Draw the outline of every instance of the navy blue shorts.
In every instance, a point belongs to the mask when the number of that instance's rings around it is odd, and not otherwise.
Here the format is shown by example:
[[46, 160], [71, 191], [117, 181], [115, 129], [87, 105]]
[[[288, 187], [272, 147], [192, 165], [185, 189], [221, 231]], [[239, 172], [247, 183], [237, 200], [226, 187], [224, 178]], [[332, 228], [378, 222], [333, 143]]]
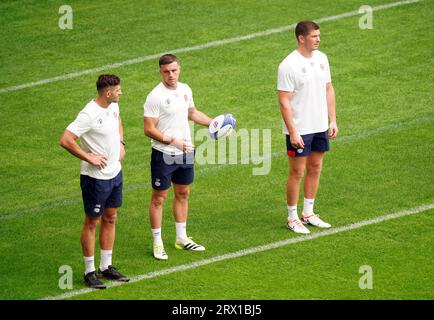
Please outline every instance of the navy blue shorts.
[[116, 177], [108, 180], [96, 179], [86, 175], [80, 175], [80, 185], [82, 190], [82, 194], [85, 213], [91, 216], [96, 217], [101, 216], [106, 208], [119, 208], [122, 204], [122, 194], [123, 180], [122, 171], [120, 171]]
[[287, 152], [288, 156], [299, 157], [309, 156], [313, 151], [324, 152], [329, 151], [329, 147], [328, 130], [324, 132], [310, 134], [302, 135], [301, 136], [304, 142], [304, 148], [295, 148], [291, 145], [290, 140], [290, 135], [286, 135], [286, 140]]
[[165, 190], [171, 187], [171, 182], [176, 184], [189, 185], [194, 181], [194, 152], [177, 155], [170, 155], [152, 148], [151, 163], [151, 175], [152, 187], [157, 190]]

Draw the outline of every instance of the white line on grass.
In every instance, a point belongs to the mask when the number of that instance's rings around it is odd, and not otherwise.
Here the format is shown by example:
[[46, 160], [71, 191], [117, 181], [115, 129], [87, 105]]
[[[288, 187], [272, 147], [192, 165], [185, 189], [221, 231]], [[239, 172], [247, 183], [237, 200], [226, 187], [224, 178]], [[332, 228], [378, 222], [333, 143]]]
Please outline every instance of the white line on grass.
[[[419, 213], [434, 209], [434, 204], [427, 204], [417, 207], [405, 210], [371, 219], [358, 222], [350, 225], [333, 228], [304, 236], [299, 236], [284, 240], [279, 241], [265, 245], [249, 248], [226, 254], [173, 267], [132, 277], [129, 283], [135, 283], [143, 280], [150, 279], [174, 273], [193, 269], [218, 262], [237, 258], [265, 251], [289, 245], [343, 232], [360, 228], [366, 226], [401, 217]], [[85, 294], [93, 291], [97, 291], [98, 289], [83, 288], [85, 289], [82, 289], [55, 296], [51, 296], [40, 299], [43, 300], [59, 300], [66, 299]], [[128, 284], [128, 283], [109, 282], [106, 287], [109, 288]]]
[[[4, 93], [21, 90], [27, 88], [78, 77], [85, 75], [136, 64], [147, 61], [159, 58], [162, 55], [169, 52], [174, 54], [205, 49], [212, 47], [222, 46], [227, 44], [234, 43], [283, 32], [288, 31], [295, 28], [296, 24], [292, 24], [276, 28], [270, 29], [242, 36], [225, 39], [206, 43], [190, 47], [187, 47], [170, 50], [160, 53], [139, 57], [90, 69], [70, 73], [54, 77], [4, 88], [0, 88], [0, 93]], [[342, 13], [342, 14], [315, 19], [317, 23], [340, 20], [349, 17], [360, 15], [358, 10]], [[424, 0], [406, 0], [372, 7], [372, 11], [377, 11], [419, 2]]]
[[[418, 118], [403, 122], [396, 123], [383, 127], [372, 129], [359, 134], [344, 136], [338, 138], [334, 143], [339, 144], [368, 138], [376, 135], [380, 135], [384, 133], [393, 132], [394, 130], [403, 129], [416, 125], [425, 124], [434, 121], [434, 116], [430, 116], [425, 118]], [[81, 198], [68, 198], [64, 199], [55, 200], [39, 205], [40, 206], [20, 210], [15, 212], [0, 212], [0, 221], [12, 220], [21, 217], [26, 216], [48, 210], [65, 207], [82, 203]], [[236, 165], [221, 164], [223, 165], [203, 166], [198, 167], [195, 171], [196, 175], [204, 176], [210, 173], [226, 169], [235, 167]], [[240, 159], [240, 163], [243, 163], [243, 160], [250, 163], [257, 163], [257, 160], [265, 160], [286, 156], [286, 152], [282, 149], [282, 151], [275, 151], [270, 155], [257, 158], [248, 159]], [[124, 195], [137, 190], [150, 189], [149, 184], [143, 183], [136, 183], [124, 186]]]

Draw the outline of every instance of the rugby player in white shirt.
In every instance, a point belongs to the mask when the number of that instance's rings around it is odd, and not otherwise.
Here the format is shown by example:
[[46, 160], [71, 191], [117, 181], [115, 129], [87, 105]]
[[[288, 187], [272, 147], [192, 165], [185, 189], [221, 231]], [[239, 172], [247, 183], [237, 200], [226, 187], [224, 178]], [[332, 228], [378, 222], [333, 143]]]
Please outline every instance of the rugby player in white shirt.
[[[314, 213], [313, 207], [319, 184], [324, 154], [329, 148], [328, 138], [335, 139], [338, 133], [336, 118], [335, 95], [333, 86], [331, 82], [329, 63], [326, 55], [318, 50], [320, 42], [320, 28], [314, 21], [301, 21], [296, 25], [295, 32], [298, 43], [298, 47], [282, 61], [278, 69], [278, 82], [277, 86], [280, 109], [283, 120], [283, 132], [286, 136], [287, 151], [289, 160], [289, 174], [287, 182], [287, 200], [288, 214], [287, 227], [297, 233], [311, 233], [304, 225], [311, 225], [322, 228], [328, 228], [332, 226], [320, 219], [318, 214]], [[304, 179], [304, 205], [300, 221], [297, 211], [297, 205], [301, 183], [306, 170], [306, 175]]]

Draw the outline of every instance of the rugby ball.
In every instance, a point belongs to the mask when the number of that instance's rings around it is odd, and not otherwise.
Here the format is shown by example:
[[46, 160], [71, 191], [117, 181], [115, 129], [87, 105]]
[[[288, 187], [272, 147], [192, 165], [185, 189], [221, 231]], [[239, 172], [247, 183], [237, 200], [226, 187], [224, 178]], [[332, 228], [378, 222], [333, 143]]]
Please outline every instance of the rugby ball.
[[209, 126], [208, 132], [210, 137], [214, 139], [218, 139], [230, 135], [235, 127], [236, 127], [236, 121], [235, 117], [231, 114], [223, 114], [214, 118]]

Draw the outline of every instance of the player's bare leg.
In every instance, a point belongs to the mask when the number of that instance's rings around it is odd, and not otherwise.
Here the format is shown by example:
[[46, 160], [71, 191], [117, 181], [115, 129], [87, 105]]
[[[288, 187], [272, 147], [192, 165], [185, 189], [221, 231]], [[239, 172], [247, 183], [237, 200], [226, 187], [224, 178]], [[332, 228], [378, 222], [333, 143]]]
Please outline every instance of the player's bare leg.
[[304, 185], [304, 205], [302, 217], [302, 222], [305, 224], [309, 224], [317, 227], [324, 228], [330, 228], [331, 225], [323, 221], [314, 213], [313, 209], [314, 201], [316, 197], [319, 185], [324, 155], [324, 152], [312, 152], [312, 154], [307, 157], [306, 170], [306, 175]]
[[164, 249], [164, 245], [163, 245], [161, 228], [162, 224], [163, 206], [165, 199], [167, 198], [168, 190], [157, 190], [153, 189], [151, 199], [149, 210], [149, 215], [150, 221], [153, 237], [153, 254], [156, 259], [161, 260], [167, 260], [168, 256]]
[[151, 227], [152, 229], [161, 228], [162, 222], [162, 210], [165, 199], [167, 198], [168, 190], [157, 190], [153, 189], [152, 191], [152, 195], [149, 210], [149, 214]]
[[103, 215], [101, 220], [100, 237], [99, 236], [100, 241], [100, 245], [101, 249], [106, 250], [112, 250], [114, 245], [115, 237], [115, 226], [117, 215], [117, 208], [106, 208]]
[[181, 223], [186, 222], [188, 214], [188, 202], [190, 191], [190, 189], [189, 185], [182, 185], [173, 183], [174, 193], [173, 212], [175, 220], [177, 223]]
[[196, 251], [204, 251], [205, 247], [196, 243], [190, 238], [187, 235], [186, 229], [186, 225], [188, 213], [188, 202], [190, 191], [189, 185], [173, 184], [174, 188], [175, 197], [174, 198], [173, 211], [175, 219], [176, 225], [176, 238], [175, 247], [178, 249], [186, 249]]
[[315, 199], [318, 189], [320, 178], [322, 167], [324, 152], [317, 152], [313, 151], [307, 158], [306, 165], [306, 175], [304, 183], [304, 197], [310, 199]]
[[299, 219], [297, 212], [297, 206], [300, 190], [301, 182], [303, 178], [306, 165], [306, 157], [289, 157], [289, 174], [287, 182], [287, 196], [288, 214], [288, 218], [287, 227], [291, 230], [297, 233], [307, 234], [310, 231], [306, 228], [305, 228]]
[[298, 202], [300, 189], [300, 185], [303, 178], [306, 166], [306, 157], [289, 157], [289, 174], [287, 182], [287, 204], [290, 206], [296, 206]]
[[112, 252], [114, 244], [115, 238], [115, 226], [117, 215], [117, 208], [106, 208], [102, 216], [101, 221], [100, 235], [99, 238], [100, 240], [101, 258], [99, 269], [99, 276], [104, 277], [110, 280], [118, 281], [123, 282], [128, 282], [129, 278], [120, 273], [112, 264]]
[[81, 244], [82, 248], [83, 256], [88, 257], [94, 256], [95, 240], [95, 232], [98, 225], [101, 219], [100, 217], [93, 217], [89, 215], [86, 214], [85, 217], [82, 230], [81, 237]]

